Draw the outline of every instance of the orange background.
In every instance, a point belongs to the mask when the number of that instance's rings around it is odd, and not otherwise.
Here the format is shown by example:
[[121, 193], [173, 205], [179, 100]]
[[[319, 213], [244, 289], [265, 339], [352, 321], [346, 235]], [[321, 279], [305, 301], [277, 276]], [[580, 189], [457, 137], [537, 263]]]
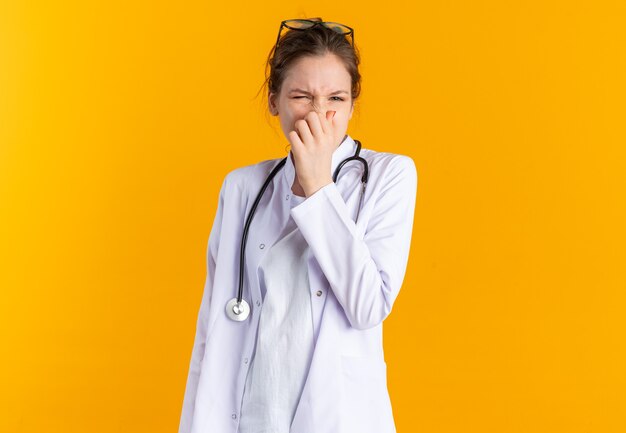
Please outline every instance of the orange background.
[[532, 1], [520, 2], [480, 1], [364, 3], [355, 1], [283, 2], [278, 3], [126, 1], [1, 2], [0, 12], [0, 432], [176, 432], [206, 270], [205, 253], [222, 179], [229, 170], [265, 159], [285, 156], [286, 141], [276, 119], [266, 114], [265, 96], [257, 93], [264, 79], [264, 63], [282, 19], [316, 17], [352, 25], [362, 56], [363, 91], [348, 132], [370, 149], [411, 155], [417, 165], [419, 181], [412, 250], [405, 282], [384, 330], [389, 385], [398, 432], [534, 432], [626, 432], [626, 270], [626, 84], [626, 4], [622, 1]]

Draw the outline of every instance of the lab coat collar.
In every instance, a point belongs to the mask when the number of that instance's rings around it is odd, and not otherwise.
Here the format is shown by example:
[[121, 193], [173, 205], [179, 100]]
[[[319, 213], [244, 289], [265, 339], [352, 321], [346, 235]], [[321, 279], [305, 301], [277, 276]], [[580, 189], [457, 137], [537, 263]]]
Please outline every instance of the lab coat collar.
[[[337, 167], [342, 161], [350, 156], [353, 156], [356, 150], [356, 143], [347, 133], [342, 142], [335, 150], [332, 155], [331, 170], [330, 174], [333, 175]], [[284, 178], [286, 181], [290, 191], [295, 178], [295, 164], [294, 166], [292, 151], [290, 150], [284, 169]]]

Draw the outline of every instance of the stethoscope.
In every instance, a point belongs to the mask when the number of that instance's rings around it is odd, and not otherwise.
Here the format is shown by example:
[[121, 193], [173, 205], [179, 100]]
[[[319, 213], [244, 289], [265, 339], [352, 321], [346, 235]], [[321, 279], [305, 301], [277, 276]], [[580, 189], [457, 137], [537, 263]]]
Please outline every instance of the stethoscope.
[[[255, 200], [245, 223], [241, 244], [240, 251], [239, 288], [237, 297], [227, 302], [226, 307], [227, 316], [234, 321], [242, 321], [246, 320], [250, 312], [250, 306], [243, 298], [243, 290], [244, 264], [245, 250], [249, 227], [257, 207], [267, 187], [276, 174], [285, 164], [289, 155], [278, 163], [269, 174]], [[361, 148], [361, 144], [359, 140], [354, 140], [357, 145], [357, 149], [354, 155], [343, 160], [336, 169], [333, 176], [333, 182], [336, 182], [339, 173], [342, 167], [348, 162], [354, 160], [360, 161], [363, 165], [364, 169], [361, 181], [362, 186], [360, 194], [359, 205], [355, 222], [358, 221], [358, 217], [361, 207], [369, 175], [369, 167], [367, 161], [359, 155]]]

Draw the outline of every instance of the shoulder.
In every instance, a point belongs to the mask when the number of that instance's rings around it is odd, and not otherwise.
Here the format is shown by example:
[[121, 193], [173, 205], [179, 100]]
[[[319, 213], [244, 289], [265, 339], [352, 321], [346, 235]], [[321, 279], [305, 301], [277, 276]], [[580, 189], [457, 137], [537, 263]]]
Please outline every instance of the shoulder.
[[362, 147], [360, 155], [366, 160], [369, 166], [370, 176], [382, 179], [392, 179], [399, 175], [403, 177], [414, 178], [415, 182], [417, 181], [417, 170], [415, 162], [411, 156], [403, 154], [377, 151]]
[[229, 196], [236, 195], [246, 196], [248, 193], [248, 188], [253, 184], [257, 189], [267, 177], [274, 167], [276, 167], [284, 157], [282, 158], [268, 159], [252, 164], [236, 168], [228, 172], [224, 179], [222, 187], [222, 193]]

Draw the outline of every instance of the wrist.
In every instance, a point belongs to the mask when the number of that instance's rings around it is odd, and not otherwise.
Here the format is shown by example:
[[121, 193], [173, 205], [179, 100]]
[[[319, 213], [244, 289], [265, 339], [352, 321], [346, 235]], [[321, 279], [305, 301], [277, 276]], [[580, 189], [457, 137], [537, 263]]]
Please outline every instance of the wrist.
[[333, 182], [332, 178], [329, 177], [328, 179], [305, 186], [303, 185], [302, 187], [307, 198], [312, 195], [318, 191], [322, 188]]

